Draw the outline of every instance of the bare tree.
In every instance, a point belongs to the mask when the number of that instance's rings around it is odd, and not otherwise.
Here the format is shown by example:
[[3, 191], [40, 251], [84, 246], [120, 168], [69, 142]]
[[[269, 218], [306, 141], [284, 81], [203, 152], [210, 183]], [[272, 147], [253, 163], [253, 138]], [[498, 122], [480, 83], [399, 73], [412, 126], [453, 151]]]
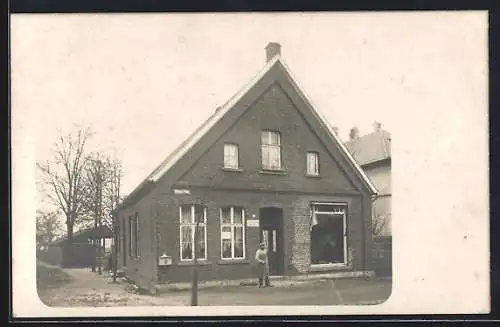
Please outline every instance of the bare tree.
[[95, 153], [89, 156], [87, 166], [85, 170], [85, 192], [86, 194], [84, 204], [85, 214], [90, 220], [97, 221], [108, 228], [113, 229], [112, 213], [116, 209], [122, 198], [120, 194], [121, 180], [123, 176], [122, 165], [118, 159], [103, 153]]
[[88, 127], [60, 137], [54, 145], [52, 160], [47, 160], [43, 162], [38, 162], [37, 166], [42, 174], [42, 178], [43, 184], [49, 188], [47, 195], [51, 202], [57, 206], [63, 213], [65, 217], [66, 230], [68, 245], [65, 249], [64, 254], [64, 263], [72, 257], [72, 250], [73, 234], [75, 227], [79, 224], [82, 217], [83, 205], [85, 194], [84, 173], [84, 169], [87, 163], [86, 147], [88, 139], [93, 135]]
[[58, 237], [62, 234], [63, 228], [61, 221], [59, 219], [57, 212], [45, 212], [37, 209], [36, 216], [36, 236], [37, 250], [39, 250], [46, 247]]
[[[84, 204], [85, 213], [89, 221], [93, 220], [94, 224], [95, 237], [93, 241], [94, 245], [99, 253], [99, 257], [103, 255], [102, 235], [98, 235], [97, 232], [101, 227], [105, 227], [113, 232], [114, 244], [117, 244], [117, 227], [115, 222], [113, 213], [121, 200], [120, 196], [120, 192], [122, 173], [122, 166], [119, 160], [103, 153], [94, 153], [89, 156], [85, 177], [86, 185], [85, 189], [86, 193]], [[95, 271], [95, 265], [92, 265], [92, 271]], [[101, 272], [101, 265], [99, 265], [99, 272]]]
[[387, 223], [387, 217], [382, 214], [376, 210], [374, 208], [372, 219], [372, 234], [374, 237], [379, 236], [384, 229]]

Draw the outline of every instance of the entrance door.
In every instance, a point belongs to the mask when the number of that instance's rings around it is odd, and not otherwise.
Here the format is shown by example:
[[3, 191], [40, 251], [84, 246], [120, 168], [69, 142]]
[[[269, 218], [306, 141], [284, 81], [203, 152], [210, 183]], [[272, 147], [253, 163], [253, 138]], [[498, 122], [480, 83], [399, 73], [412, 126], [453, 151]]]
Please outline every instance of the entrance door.
[[269, 269], [270, 275], [283, 275], [284, 271], [284, 265], [283, 240], [282, 233], [282, 210], [278, 208], [263, 208], [261, 211], [261, 242], [265, 242], [268, 253]]

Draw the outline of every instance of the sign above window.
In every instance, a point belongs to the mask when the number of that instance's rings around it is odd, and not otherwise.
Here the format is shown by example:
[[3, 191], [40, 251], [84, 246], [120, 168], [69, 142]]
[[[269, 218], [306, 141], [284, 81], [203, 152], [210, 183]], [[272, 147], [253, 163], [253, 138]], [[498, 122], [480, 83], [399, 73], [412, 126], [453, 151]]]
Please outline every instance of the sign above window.
[[251, 219], [247, 220], [247, 227], [259, 227], [259, 220], [257, 219]]

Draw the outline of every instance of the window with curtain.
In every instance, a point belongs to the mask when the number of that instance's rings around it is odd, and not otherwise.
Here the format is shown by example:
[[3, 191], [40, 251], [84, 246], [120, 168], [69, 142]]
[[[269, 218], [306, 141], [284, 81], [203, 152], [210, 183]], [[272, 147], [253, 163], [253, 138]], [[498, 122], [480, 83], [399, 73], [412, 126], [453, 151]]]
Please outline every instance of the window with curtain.
[[238, 145], [230, 143], [226, 143], [225, 145], [224, 143], [224, 168], [231, 169], [238, 169], [239, 167], [239, 162]]
[[199, 205], [184, 205], [179, 208], [180, 220], [180, 257], [181, 261], [192, 260], [194, 257], [194, 248], [196, 223], [199, 222], [198, 227], [197, 259], [203, 260], [207, 258], [206, 231], [206, 208]]
[[307, 174], [310, 175], [319, 175], [319, 154], [316, 152], [307, 152]]
[[268, 170], [277, 170], [281, 169], [281, 137], [279, 132], [273, 131], [261, 131], [261, 150], [262, 168]]
[[221, 259], [241, 259], [245, 258], [245, 228], [244, 230], [245, 223], [244, 208], [232, 206], [230, 207], [221, 208], [220, 212], [221, 220]]

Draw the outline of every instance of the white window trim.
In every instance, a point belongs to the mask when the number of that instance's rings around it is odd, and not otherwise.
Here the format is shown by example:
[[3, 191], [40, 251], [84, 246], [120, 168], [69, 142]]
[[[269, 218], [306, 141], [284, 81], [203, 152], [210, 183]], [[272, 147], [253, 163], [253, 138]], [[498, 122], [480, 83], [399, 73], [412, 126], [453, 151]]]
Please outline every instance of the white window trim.
[[[320, 175], [319, 158], [319, 153], [315, 151], [307, 151], [306, 154], [306, 174], [312, 176], [318, 176]], [[316, 171], [312, 171], [310, 170], [309, 161], [309, 156], [313, 154], [316, 159], [316, 163], [317, 169]]]
[[[343, 223], [343, 244], [344, 242], [343, 252], [344, 262], [342, 263], [315, 264], [312, 263], [310, 264], [311, 268], [346, 267], [348, 264], [348, 252], [347, 235], [346, 216], [347, 204], [343, 203], [329, 203], [313, 202], [312, 205], [312, 214], [335, 215], [341, 215]], [[316, 208], [317, 205], [330, 205], [338, 208], [341, 207], [341, 209], [337, 211], [331, 212], [317, 211]]]
[[[245, 211], [242, 207], [242, 224], [234, 224], [234, 205], [230, 207], [230, 219], [231, 219], [229, 224], [225, 223], [222, 223], [222, 208], [220, 208], [220, 256], [221, 260], [227, 261], [234, 260], [244, 260], [246, 257], [246, 244]], [[223, 244], [222, 233], [223, 227], [231, 227], [231, 258], [223, 258]], [[235, 258], [234, 254], [235, 242], [234, 235], [235, 237], [234, 227], [242, 227], [243, 233], [242, 231], [243, 243], [243, 256]]]
[[[226, 169], [239, 169], [240, 164], [239, 161], [239, 148], [238, 144], [227, 142], [228, 143], [224, 143], [224, 158], [223, 167]], [[230, 147], [228, 148], [234, 147], [236, 150], [236, 154], [235, 152], [236, 157], [235, 162], [236, 160], [236, 165], [234, 166], [226, 165], [226, 147]]]
[[[261, 132], [261, 163], [262, 169], [274, 171], [272, 170], [281, 170], [283, 169], [283, 165], [281, 153], [281, 134], [279, 131], [269, 130], [265, 130]], [[266, 166], [264, 163], [263, 158], [263, 149], [266, 148], [271, 148], [278, 149], [279, 163], [279, 167], [270, 167], [270, 165]], [[278, 140], [277, 144], [266, 143], [262, 143], [262, 133], [268, 133], [269, 137], [271, 139], [270, 135], [274, 134], [277, 135]]]
[[[183, 205], [179, 205], [179, 224], [180, 222], [179, 229], [179, 260], [183, 262], [189, 262], [194, 260], [194, 235], [196, 226], [195, 217], [195, 205], [189, 205], [191, 208], [191, 223], [187, 224], [182, 224], [182, 209]], [[193, 245], [191, 250], [192, 252], [192, 259], [182, 259], [182, 226], [192, 226], [191, 241]], [[208, 257], [207, 244], [207, 228], [206, 224], [207, 220], [207, 209], [205, 206], [203, 209], [204, 221], [198, 225], [204, 227], [205, 254], [205, 258], [197, 258], [197, 260], [206, 261]]]

